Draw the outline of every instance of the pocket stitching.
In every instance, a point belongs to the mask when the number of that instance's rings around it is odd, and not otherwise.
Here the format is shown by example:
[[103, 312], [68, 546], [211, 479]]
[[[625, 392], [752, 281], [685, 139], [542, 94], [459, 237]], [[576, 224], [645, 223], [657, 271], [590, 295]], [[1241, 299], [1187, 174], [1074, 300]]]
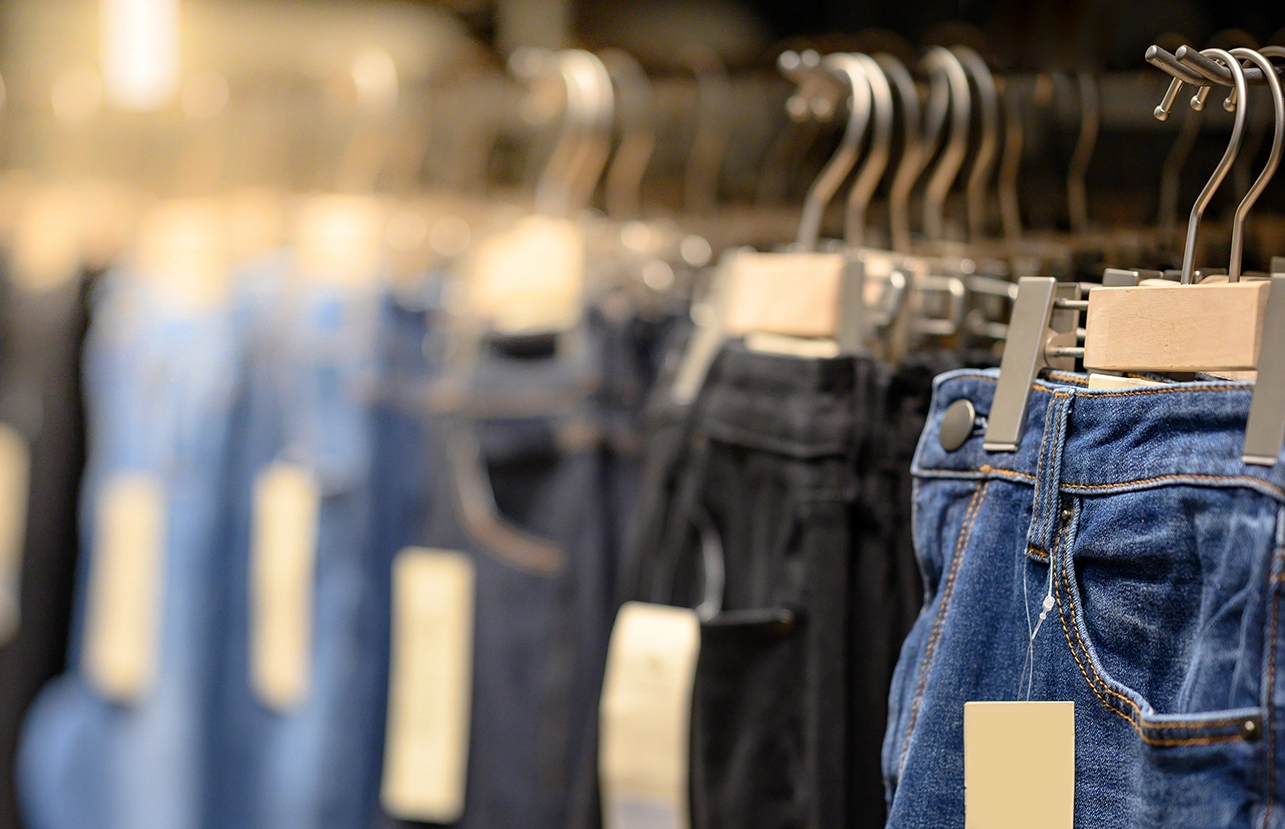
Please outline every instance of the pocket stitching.
[[[1229, 717], [1168, 722], [1141, 722], [1147, 718], [1136, 702], [1117, 691], [1098, 669], [1091, 657], [1078, 626], [1079, 615], [1068, 573], [1066, 549], [1062, 549], [1060, 557], [1061, 573], [1060, 581], [1067, 596], [1071, 625], [1067, 625], [1066, 610], [1062, 603], [1062, 590], [1056, 591], [1059, 608], [1059, 618], [1072, 656], [1090, 688], [1103, 704], [1131, 725], [1145, 743], [1157, 746], [1203, 745], [1243, 740], [1239, 733], [1198, 737], [1174, 738], [1159, 738], [1148, 735], [1144, 730], [1188, 729], [1193, 730], [1239, 725], [1243, 718]], [[1123, 711], [1104, 696], [1103, 691], [1120, 700], [1134, 710], [1132, 714]], [[1075, 638], [1079, 645], [1079, 654], [1071, 636], [1071, 628], [1075, 629]], [[1085, 661], [1097, 681], [1096, 685], [1085, 668]], [[1081, 662], [1080, 652], [1085, 657]]]
[[970, 540], [975, 518], [989, 486], [989, 480], [977, 488], [965, 514], [948, 576], [942, 594], [942, 603], [927, 641], [902, 745], [898, 766], [903, 771], [912, 734], [916, 724], [922, 698], [935, 654], [936, 647], [953, 594], [953, 589], [963, 555]]

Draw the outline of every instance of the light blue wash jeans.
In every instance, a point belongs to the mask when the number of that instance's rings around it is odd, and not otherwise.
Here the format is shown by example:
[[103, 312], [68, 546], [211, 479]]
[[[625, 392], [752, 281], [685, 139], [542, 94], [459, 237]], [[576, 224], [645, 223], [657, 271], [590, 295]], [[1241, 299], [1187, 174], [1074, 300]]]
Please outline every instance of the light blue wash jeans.
[[158, 672], [154, 687], [136, 703], [116, 704], [102, 697], [75, 667], [43, 689], [27, 716], [18, 756], [19, 795], [29, 829], [196, 829], [201, 821], [206, 699], [212, 678], [211, 646], [219, 623], [221, 499], [230, 434], [230, 415], [238, 387], [239, 337], [234, 311], [223, 309], [184, 315], [158, 305], [145, 286], [123, 269], [108, 275], [98, 287], [84, 361], [89, 453], [81, 501], [83, 550], [69, 664], [76, 667], [85, 633], [83, 616], [90, 568], [95, 560], [94, 507], [102, 486], [120, 472], [145, 472], [157, 477], [165, 492], [162, 606]]
[[[348, 290], [310, 284], [284, 287], [290, 263], [284, 258], [278, 275], [264, 274], [261, 289], [247, 293], [251, 334], [247, 363], [247, 393], [237, 413], [237, 453], [228, 494], [230, 536], [227, 549], [226, 624], [216, 697], [211, 710], [212, 734], [207, 826], [274, 829], [367, 826], [375, 806], [381, 755], [387, 662], [388, 564], [370, 542], [374, 478], [375, 404], [379, 378], [377, 349], [384, 322], [382, 296], [374, 289]], [[249, 551], [254, 477], [275, 460], [299, 463], [313, 472], [322, 494], [317, 541], [313, 643], [307, 696], [297, 707], [277, 712], [262, 705], [250, 686]]]
[[[981, 442], [998, 375], [965, 369], [938, 377], [930, 416], [915, 457], [914, 534], [926, 588], [925, 606], [902, 650], [893, 682], [883, 760], [892, 828], [945, 829], [964, 826], [963, 706], [970, 701], [1027, 699], [1075, 702], [1075, 826], [1099, 828], [1285, 827], [1285, 729], [1285, 626], [1281, 622], [1285, 575], [1285, 462], [1268, 468], [1242, 464], [1241, 453], [1252, 385], [1218, 380], [1125, 390], [1087, 390], [1084, 375], [1055, 374], [1034, 384], [1024, 437], [1015, 453], [987, 453]], [[971, 438], [954, 452], [943, 449], [938, 434], [945, 408], [962, 399], [972, 401], [978, 416]], [[1026, 659], [1031, 629], [1051, 588], [1053, 608], [1032, 642], [1033, 670]]]

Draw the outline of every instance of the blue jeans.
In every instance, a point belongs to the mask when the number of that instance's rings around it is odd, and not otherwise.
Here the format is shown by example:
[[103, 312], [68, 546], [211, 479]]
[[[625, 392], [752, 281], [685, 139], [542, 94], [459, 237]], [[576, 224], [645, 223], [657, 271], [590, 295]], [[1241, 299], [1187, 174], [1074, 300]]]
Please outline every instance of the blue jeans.
[[[207, 826], [220, 827], [363, 827], [373, 814], [379, 774], [387, 664], [388, 554], [371, 543], [376, 474], [376, 395], [379, 376], [378, 335], [385, 328], [384, 309], [377, 293], [305, 286], [295, 293], [265, 292], [252, 300], [254, 325], [247, 365], [247, 393], [238, 414], [240, 446], [228, 499], [231, 506], [226, 603], [228, 619], [217, 696], [210, 715], [213, 723]], [[274, 459], [298, 463], [312, 471], [322, 493], [317, 540], [312, 655], [306, 697], [296, 707], [276, 712], [263, 706], [250, 687], [249, 554], [254, 478]]]
[[[1075, 820], [1078, 827], [1285, 827], [1280, 791], [1285, 779], [1285, 735], [1278, 726], [1285, 700], [1285, 671], [1277, 672], [1285, 632], [1280, 623], [1285, 555], [1285, 465], [1248, 467], [1239, 460], [1252, 386], [1219, 380], [1121, 391], [1088, 391], [1080, 375], [1054, 375], [1035, 384], [1022, 445], [1011, 454], [985, 453], [981, 436], [995, 386], [996, 373], [964, 370], [938, 378], [931, 413], [915, 457], [914, 533], [926, 588], [926, 604], [903, 647], [893, 682], [883, 760], [892, 827], [963, 827], [963, 706], [967, 701], [1027, 699], [1074, 701], [1076, 726]], [[937, 432], [947, 405], [966, 397], [980, 416], [972, 437], [954, 452], [942, 448]], [[1026, 660], [1031, 626], [1050, 590], [1055, 604], [1032, 642], [1033, 669]]]
[[145, 286], [117, 272], [102, 283], [86, 345], [85, 380], [90, 446], [82, 498], [82, 556], [70, 661], [76, 666], [82, 641], [88, 570], [94, 563], [94, 508], [99, 491], [116, 473], [141, 471], [154, 475], [163, 485], [165, 530], [159, 665], [155, 685], [139, 700], [118, 705], [102, 697], [75, 668], [44, 688], [26, 719], [18, 761], [19, 789], [26, 821], [32, 829], [196, 829], [200, 826], [206, 698], [213, 677], [212, 648], [218, 626], [220, 498], [228, 452], [230, 415], [238, 382], [239, 338], [234, 315], [224, 310], [177, 316], [155, 305]]

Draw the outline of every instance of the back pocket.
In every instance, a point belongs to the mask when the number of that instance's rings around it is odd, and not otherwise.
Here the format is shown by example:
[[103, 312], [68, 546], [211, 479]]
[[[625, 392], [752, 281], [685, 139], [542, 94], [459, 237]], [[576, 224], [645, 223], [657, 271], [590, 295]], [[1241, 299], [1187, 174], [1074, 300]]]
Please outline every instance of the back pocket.
[[789, 609], [731, 610], [703, 623], [695, 686], [692, 731], [692, 799], [695, 825], [714, 829], [804, 825], [803, 796], [810, 788], [806, 775], [804, 727], [805, 638], [802, 634], [803, 619]]

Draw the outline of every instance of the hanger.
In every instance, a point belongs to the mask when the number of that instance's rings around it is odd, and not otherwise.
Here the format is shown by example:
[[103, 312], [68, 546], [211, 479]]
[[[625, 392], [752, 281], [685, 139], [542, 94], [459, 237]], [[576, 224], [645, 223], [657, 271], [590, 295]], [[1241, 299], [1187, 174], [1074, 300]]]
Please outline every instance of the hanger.
[[986, 195], [998, 148], [999, 122], [998, 97], [993, 77], [983, 59], [973, 50], [963, 46], [955, 46], [951, 50], [977, 88], [981, 127], [981, 137], [968, 178], [966, 193], [968, 237], [972, 242], [986, 236], [987, 215]]
[[655, 146], [655, 97], [651, 84], [636, 59], [623, 50], [607, 49], [598, 54], [615, 86], [621, 129], [620, 141], [606, 174], [604, 197], [608, 216], [618, 221], [640, 218], [641, 214], [641, 184]]
[[1081, 130], [1067, 173], [1068, 206], [1070, 223], [1073, 233], [1085, 233], [1088, 229], [1086, 182], [1087, 173], [1097, 141], [1100, 124], [1100, 109], [1096, 77], [1087, 72], [1081, 72], [1076, 75], [1080, 94]]
[[723, 341], [742, 335], [751, 348], [803, 356], [834, 356], [842, 352], [859, 353], [865, 348], [864, 270], [841, 253], [816, 251], [823, 210], [854, 167], [872, 114], [872, 94], [862, 63], [849, 54], [832, 54], [814, 62], [786, 52], [777, 62], [782, 73], [799, 85], [786, 107], [831, 113], [842, 108], [833, 102], [835, 90], [842, 90], [838, 100], [847, 102], [848, 113], [843, 135], [834, 153], [808, 189], [794, 245], [787, 252], [769, 253], [742, 250], [727, 254], [719, 264], [706, 304], [709, 309], [691, 338], [671, 389], [671, 400], [682, 406], [694, 400]]
[[698, 93], [698, 124], [684, 171], [684, 209], [689, 212], [708, 212], [717, 204], [720, 173], [729, 137], [727, 120], [731, 106], [731, 91], [726, 68], [716, 53], [707, 47], [685, 53], [683, 60], [696, 78]]
[[[1247, 106], [1236, 105], [1231, 137], [1225, 153], [1191, 209], [1180, 282], [1093, 288], [1087, 301], [1080, 301], [1078, 284], [1059, 286], [1046, 278], [1023, 278], [985, 438], [987, 451], [1014, 451], [1021, 438], [1029, 388], [1041, 369], [1082, 358], [1088, 371], [1237, 372], [1257, 369], [1257, 382], [1250, 411], [1242, 460], [1248, 464], [1275, 465], [1285, 441], [1285, 275], [1275, 275], [1268, 281], [1214, 276], [1197, 283], [1195, 243], [1205, 208], [1231, 168], [1244, 137]], [[1238, 103], [1246, 100], [1248, 71], [1241, 67], [1240, 60], [1251, 61], [1258, 76], [1271, 89], [1277, 126], [1270, 161], [1237, 209], [1236, 221], [1239, 225], [1278, 165], [1285, 128], [1285, 104], [1276, 75], [1266, 58], [1250, 50], [1206, 49], [1200, 59], [1215, 62], [1230, 74]], [[1182, 84], [1195, 75], [1197, 85], [1210, 86], [1219, 75], [1191, 57], [1195, 52], [1180, 47], [1179, 67], [1160, 64]], [[1076, 348], [1078, 313], [1085, 312], [1084, 348]], [[1160, 106], [1171, 108], [1179, 90], [1172, 84]], [[1232, 269], [1239, 271], [1240, 253], [1233, 244]], [[1234, 232], [1238, 244], [1244, 232]], [[1198, 104], [1208, 96], [1197, 95]]]
[[518, 50], [510, 61], [514, 72], [547, 91], [550, 81], [560, 83], [565, 103], [560, 137], [536, 187], [535, 212], [473, 247], [465, 267], [465, 293], [470, 314], [479, 328], [504, 336], [527, 336], [569, 332], [576, 328], [581, 320], [586, 280], [586, 242], [583, 228], [575, 220], [589, 205], [609, 155], [614, 98], [610, 78], [601, 60], [588, 51], [569, 49], [555, 54], [540, 50]]
[[[921, 61], [921, 67], [933, 75], [944, 77], [949, 89], [949, 132], [946, 139], [946, 146], [930, 176], [925, 190], [923, 227], [925, 238], [931, 242], [939, 242], [945, 240], [944, 211], [946, 198], [963, 164], [967, 153], [971, 103], [967, 73], [959, 58], [945, 47], [931, 47]], [[935, 122], [933, 100], [930, 96], [929, 125]]]
[[910, 196], [924, 164], [925, 139], [921, 133], [921, 124], [919, 92], [909, 72], [901, 62], [889, 54], [881, 53], [874, 58], [896, 91], [901, 108], [903, 128], [903, 148], [889, 192], [890, 239], [892, 250], [905, 254], [911, 252]]

